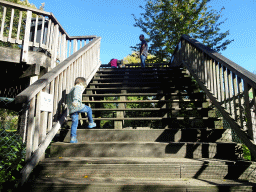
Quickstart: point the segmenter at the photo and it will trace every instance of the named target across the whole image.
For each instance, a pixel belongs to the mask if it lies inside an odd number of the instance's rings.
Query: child
[[[112,68],[117,68],[117,66],[118,60],[116,59],[111,59],[109,63],[108,63],[111,67]]]
[[[78,77],[75,81],[75,85],[71,90],[67,97],[67,103],[69,111],[70,116],[72,120],[71,131],[71,139],[70,143],[76,143],[78,142],[76,137],[77,135],[76,134],[78,125],[78,121],[79,113],[83,113],[86,112],[88,117],[89,123],[88,128],[92,128],[97,126],[96,125],[93,121],[92,115],[92,111],[90,107],[82,103],[82,95],[85,89],[86,85],[86,79],[82,77]]]

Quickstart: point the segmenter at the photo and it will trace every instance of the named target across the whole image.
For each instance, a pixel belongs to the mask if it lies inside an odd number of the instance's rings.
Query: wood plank
[[[36,64],[32,64],[34,65],[30,65],[27,70],[23,73],[24,74],[19,77],[21,78],[27,77],[38,76],[40,73],[40,65]]]
[[[36,103],[35,118],[35,125],[33,144],[33,151],[34,151],[38,148],[39,144],[39,136],[41,135],[39,135],[41,127],[40,125],[41,119],[41,109],[40,111],[41,103],[41,95],[42,91],[40,91],[37,95]]]
[[[36,41],[37,37],[37,33],[38,29],[37,31],[38,25],[38,15],[36,15],[36,20],[35,25],[34,36],[33,45],[34,47],[37,42]]]
[[[6,9],[7,9],[4,5],[3,9],[3,13],[1,25],[0,39],[1,40],[3,40],[3,36],[5,21],[6,13]]]
[[[88,101],[84,100],[81,102],[90,103],[170,103],[175,102],[179,103],[186,102],[200,102],[201,104],[202,100],[200,100],[194,99],[196,100],[185,99],[181,100],[177,99],[171,99],[169,100],[135,100],[137,101],[129,100],[123,100],[125,101],[117,100],[100,100]]]
[[[31,157],[33,150],[33,140],[35,125],[34,115],[35,111],[35,101],[36,103],[35,96],[31,101],[29,105],[28,118],[27,131],[26,148],[26,160],[27,160]]]
[[[200,108],[165,108],[167,109],[161,108],[92,108],[92,111],[166,111],[170,110],[179,111],[183,110],[190,111],[196,110],[199,111],[207,111],[212,109],[206,108],[198,107]]]
[[[20,43],[19,35],[20,37],[20,33],[22,18],[22,11],[19,11],[19,19],[17,32],[16,43],[20,44],[23,42],[21,41]]]
[[[28,61],[28,57],[29,41],[30,32],[31,24],[32,13],[31,11],[27,11],[26,23],[25,28],[24,41],[22,53],[22,62],[26,62]]]
[[[14,9],[11,9],[11,14],[10,25],[9,30],[8,41],[10,42],[12,38],[12,30],[13,26],[14,14]]]
[[[43,44],[43,39],[45,31],[45,18],[43,15],[42,21],[41,34],[39,44],[40,42],[39,46],[41,47]],[[49,28],[48,29],[49,31]]]

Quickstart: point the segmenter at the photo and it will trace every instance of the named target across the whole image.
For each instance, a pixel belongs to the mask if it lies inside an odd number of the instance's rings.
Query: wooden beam
[[[6,62],[17,63],[21,63],[21,56],[22,50],[20,49],[16,49],[5,47],[0,47],[0,63],[1,61]],[[37,64],[45,68],[46,68],[50,67],[51,59],[51,58],[46,55],[45,54],[40,52],[28,51],[28,59],[26,63],[26,64],[30,65],[33,64]]]
[[[30,65],[26,71],[25,71],[23,75],[20,76],[20,78],[29,77],[36,76],[40,75],[40,65],[36,64],[32,64],[34,65]]]

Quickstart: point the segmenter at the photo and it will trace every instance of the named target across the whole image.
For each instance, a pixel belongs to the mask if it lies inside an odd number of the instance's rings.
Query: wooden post
[[[29,41],[30,32],[31,22],[32,15],[32,11],[27,10],[29,11],[27,11],[26,23],[25,30],[24,39],[22,53],[22,62],[27,62],[28,58]]]
[[[114,129],[123,129],[124,121],[125,120],[117,120],[119,121],[114,121]],[[124,118],[124,111],[117,111],[116,114],[116,118]],[[125,81],[124,79],[124,84],[125,84],[129,82],[128,77],[129,79],[129,72],[125,72],[126,75],[124,77]],[[125,103],[118,103],[118,109],[125,109]],[[126,101],[126,96],[120,96],[120,101]],[[125,90],[124,88],[122,91],[121,89],[121,94],[126,94],[127,92],[126,88]]]
[[[32,154],[33,150],[33,140],[35,125],[34,115],[35,111],[35,96],[30,102],[30,104],[28,114],[28,121],[27,134],[26,151],[26,160],[28,160]]]
[[[4,24],[5,24],[6,11],[6,7],[2,7],[4,8],[3,13],[1,25],[0,38],[0,40],[3,40]]]
[[[53,37],[53,41],[52,45],[53,47],[52,51],[51,64],[51,68],[54,68],[56,65],[57,51],[58,45],[58,41],[59,27],[57,23],[54,27],[54,29],[53,33],[54,33]]]

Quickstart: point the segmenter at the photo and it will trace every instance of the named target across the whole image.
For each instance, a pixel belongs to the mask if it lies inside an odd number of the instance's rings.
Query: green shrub
[[[14,132],[3,129],[1,130],[0,131],[1,135],[0,140],[0,190],[1,192],[4,188],[4,191],[11,191],[17,186],[19,178],[20,178],[20,171],[22,168],[24,164],[25,149],[25,145],[22,142],[22,140],[19,135],[16,134],[16,132]]]
[[[247,147],[246,145],[242,145],[243,149],[243,157],[246,161],[247,160],[251,161],[251,156],[250,151]]]

